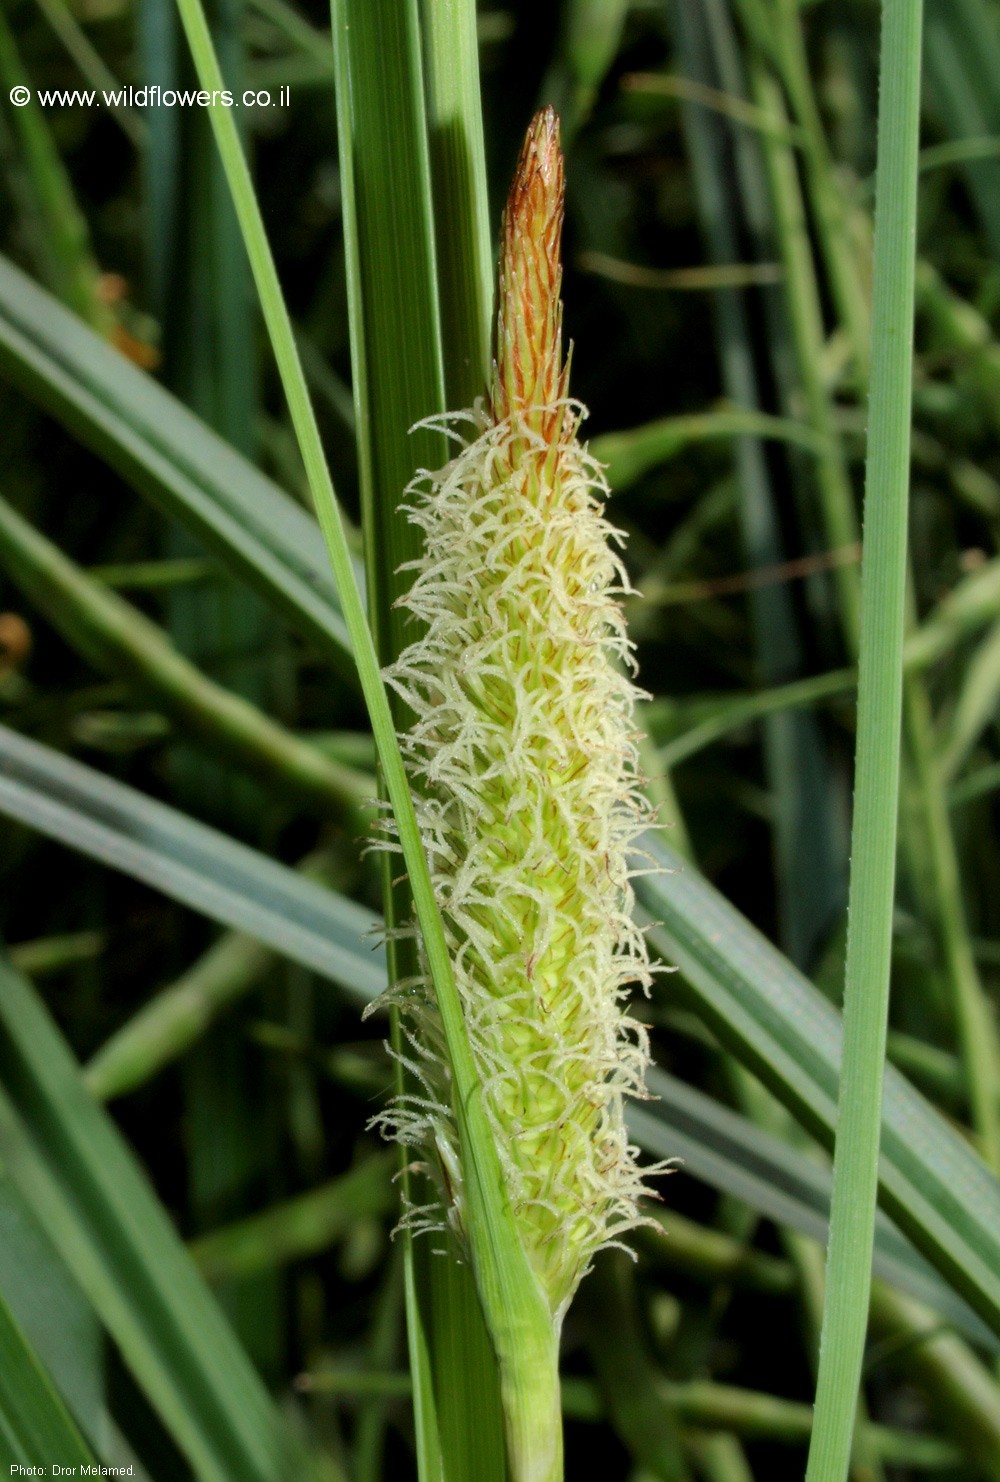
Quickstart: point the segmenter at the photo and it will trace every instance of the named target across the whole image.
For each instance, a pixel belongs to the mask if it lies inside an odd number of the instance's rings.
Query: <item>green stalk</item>
[[[876,1201],[892,934],[901,721],[912,364],[912,340],[922,0],[884,0],[875,234],[872,377],[862,590],[857,760],[844,1009],[844,1045],[834,1165],[827,1277],[814,1426],[806,1482],[841,1482],[848,1472],[867,1321]]]
[[[90,1094],[98,1101],[109,1101],[138,1087],[190,1047],[228,1007],[248,993],[277,962],[275,955],[253,937],[239,933],[226,933],[176,981],[159,992],[102,1045],[87,1065],[83,1076]]]
[[[23,976],[37,980],[99,958],[104,950],[106,943],[104,934],[97,929],[49,936],[6,946],[6,955],[12,967]]]
[[[512,1468],[519,1482],[557,1482],[561,1472],[558,1384],[537,1381],[551,1372],[553,1338],[546,1304],[518,1239],[463,1020],[461,1007],[375,646],[353,568],[349,547],[270,248],[231,109],[210,109],[211,121],[242,231],[321,528],[324,533],[404,859],[437,1001],[454,1084],[454,1102],[465,1171],[469,1237],[481,1303],[497,1347],[517,1358],[517,1369],[504,1377],[504,1393],[516,1417],[511,1425]],[[200,0],[177,0],[202,87],[210,91],[225,86]],[[552,1442],[540,1449],[535,1439],[537,1427],[546,1426]]]

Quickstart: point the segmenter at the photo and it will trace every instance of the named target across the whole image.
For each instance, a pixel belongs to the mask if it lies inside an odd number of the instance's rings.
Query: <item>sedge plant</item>
[[[652,821],[639,776],[632,652],[617,599],[629,584],[602,509],[607,483],[577,437],[584,408],[569,398],[560,301],[563,168],[557,117],[550,108],[536,115],[524,142],[502,224],[494,366],[487,399],[441,421],[460,446],[446,468],[419,474],[407,491],[406,512],[424,536],[405,604],[418,634],[385,673],[414,718],[402,745],[483,1099],[518,1237],[551,1330],[543,1361],[555,1366],[562,1318],[595,1253],[639,1224],[643,1182],[623,1119],[625,1097],[642,1094],[648,1049],[645,1029],[622,1005],[630,983],[652,981],[645,938],[632,919],[631,861],[636,840]],[[397,984],[388,997],[401,1011],[406,1033],[403,1054],[414,1087],[377,1121],[423,1154],[439,1198],[404,1215],[412,1229],[450,1228],[478,1271],[479,1252],[470,1234],[464,1163],[450,1061],[431,984],[423,979]],[[553,1392],[555,1374],[523,1373],[527,1392],[509,1393],[504,1374],[523,1367],[486,1311],[506,1396],[511,1467],[517,1481],[561,1476],[558,1437],[545,1424],[524,1430],[517,1414],[528,1394]]]
[[[552,1154],[572,1140],[580,1169],[575,1188],[569,1161],[552,1158],[548,1174],[532,1188],[516,1120],[501,1135],[498,1114],[517,1110],[517,1070],[506,1090],[482,1053],[490,1028],[485,998],[472,1013],[467,979],[490,907],[458,893],[468,876],[442,877],[448,839],[435,835],[430,794],[417,812],[409,783],[426,741],[417,727],[406,740],[410,778],[392,722],[321,441],[246,163],[231,117],[215,110],[211,117],[334,570],[413,900],[431,1001],[423,1001],[425,1075],[440,1067],[447,1098],[427,1097],[440,1134],[434,1140],[449,1223],[461,1232],[497,1360],[510,1470],[514,1482],[556,1482],[563,1476],[558,1336],[566,1307],[594,1252],[639,1221],[635,1205],[641,1185],[624,1127],[622,1097],[639,1089],[647,1054],[643,1029],[615,1009],[626,980],[650,975],[643,939],[630,922],[627,854],[650,820],[642,796],[631,713],[637,691],[615,668],[630,652],[613,594],[627,584],[599,512],[604,480],[575,438],[583,408],[570,403],[562,358],[559,250],[563,207],[562,161],[555,115],[544,111],[529,131],[506,212],[499,298],[496,369],[488,405],[476,410],[484,515],[491,490],[497,505],[522,488],[515,529],[499,541],[496,554],[516,566],[519,538],[534,550],[533,563],[505,587],[491,557],[480,562],[495,591],[483,594],[485,625],[504,607],[520,613],[521,659],[537,666],[547,651],[551,682],[526,691],[504,743],[522,746],[554,698],[575,696],[549,777],[576,782],[581,816],[570,829],[561,788],[549,786],[533,828],[555,830],[546,890],[538,877],[539,854],[525,856],[519,915],[505,902],[494,914],[509,939],[529,928],[538,945],[521,956],[524,975],[539,992],[534,1031],[513,1000],[503,1027],[525,1075],[521,1103],[542,1094],[549,1109],[531,1122],[531,1135]],[[221,86],[221,72],[199,0],[178,0],[198,75],[207,89]],[[591,949],[607,970],[599,1001],[577,996],[575,1018],[563,998]],[[502,860],[504,830],[520,815],[522,843],[530,828],[521,784],[503,802],[500,778],[493,841]],[[564,556],[564,586],[551,588],[545,563],[563,539],[584,562],[576,577]],[[558,928],[555,908],[566,891],[589,908],[570,913],[568,938]],[[404,1135],[423,1126],[423,1114],[411,1103],[397,1108],[393,1121]],[[590,650],[604,658],[599,693],[587,693],[594,672],[582,662]],[[412,674],[389,674],[420,692],[419,663],[411,650]],[[503,938],[481,955],[481,972],[500,959]],[[568,1116],[552,1100],[557,1079],[565,1079]],[[485,792],[490,789],[489,757],[473,767]],[[448,739],[455,755],[469,742],[460,725]],[[459,801],[441,800],[440,828]],[[558,515],[553,534],[538,542],[548,516]],[[553,741],[548,731],[536,751],[539,764]],[[550,1020],[546,1045],[539,1010]],[[563,1036],[571,1018],[575,1040]]]
[[[630,922],[629,850],[649,820],[639,786],[632,715],[636,692],[626,672],[631,652],[614,598],[625,583],[602,512],[604,486],[577,438],[582,409],[570,402],[561,348],[558,253],[562,182],[555,119],[545,113],[529,133],[504,222],[495,365],[485,401],[435,424],[459,442],[453,463],[410,486],[406,511],[426,538],[404,605],[417,625],[413,643],[385,671],[416,717],[401,743],[395,734],[260,216],[231,119],[213,118],[333,563],[414,902],[426,975],[393,989],[408,1035],[399,1046],[420,1088],[384,1115],[386,1124],[418,1147],[439,1191],[435,1206],[407,1212],[411,1227],[443,1225],[455,1234],[473,1274],[500,1372],[511,1476],[518,1482],[554,1482],[562,1473],[557,1357],[561,1318],[596,1249],[620,1239],[637,1220],[641,1182],[622,1120],[622,1097],[641,1090],[646,1054],[643,1032],[622,1010],[627,981],[649,979],[644,940]],[[179,0],[202,80],[213,87],[219,74],[198,0]],[[856,1379],[837,1385],[853,1406]],[[846,1353],[854,1334],[833,1344]]]

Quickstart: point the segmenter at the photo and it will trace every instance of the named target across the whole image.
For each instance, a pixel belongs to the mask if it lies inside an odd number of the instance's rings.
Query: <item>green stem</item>
[[[686,1425],[729,1430],[747,1438],[764,1437],[789,1443],[804,1441],[816,1427],[809,1406],[764,1393],[703,1381],[663,1386],[664,1397]],[[872,1424],[869,1429],[873,1450],[883,1463],[910,1466],[944,1467],[955,1464],[957,1457],[953,1445],[934,1437],[917,1435]]]
[[[25,976],[37,980],[99,958],[106,945],[104,932],[97,930],[84,931],[57,935],[22,942],[6,947],[7,957],[12,967]]]
[[[844,1010],[844,1043],[832,1193],[828,1265],[814,1427],[806,1482],[841,1482],[848,1472],[866,1329],[876,1202],[892,935],[901,722],[912,369],[912,341],[922,5],[919,0],[884,0],[874,267],[872,380],[865,513],[856,782]]]
[[[277,962],[276,956],[254,938],[238,933],[227,933],[175,982],[158,993],[98,1050],[84,1070],[87,1087],[96,1100],[107,1101],[129,1092],[152,1078],[162,1067],[181,1056],[225,1010],[250,990]]]
[[[381,663],[392,663],[404,645],[401,571],[420,554],[415,528],[397,517],[400,495],[419,463],[432,468],[443,462],[442,440],[427,427],[407,436],[408,427],[445,409],[439,304],[430,213],[430,168],[418,16],[412,1],[392,6],[336,0],[331,9],[344,221],[344,240],[363,538],[370,619]],[[442,1343],[436,1318],[454,1284],[469,1287],[468,1268],[459,1266],[450,1246],[444,1262],[428,1257],[407,1231],[403,1236],[404,1290],[418,1477],[447,1479],[482,1466],[466,1451],[465,1378],[447,1373],[448,1347]],[[390,984],[419,975],[417,944],[398,933],[414,915],[409,886],[385,856],[380,860]],[[402,1147],[399,1152],[400,1191],[404,1208],[428,1202],[433,1196]],[[410,1089],[398,1010],[390,1015],[394,1091],[398,1099]],[[439,1412],[437,1397],[444,1382],[453,1396],[448,1415]],[[397,728],[405,726],[398,695],[390,700]],[[452,1312],[439,1326],[451,1336],[459,1325]],[[475,1293],[466,1293],[469,1308],[475,1306]]]
[[[550,1327],[547,1333],[540,1327],[533,1333],[509,1334],[510,1342],[497,1341],[498,1334],[491,1324],[491,1335],[497,1348],[511,1482],[563,1482],[562,1410],[559,1377],[559,1334]]]

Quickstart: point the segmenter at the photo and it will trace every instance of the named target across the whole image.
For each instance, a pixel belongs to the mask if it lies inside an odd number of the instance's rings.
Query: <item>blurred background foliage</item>
[[[873,0],[492,0],[479,6],[479,39],[494,220],[528,119],[544,100],[560,107],[569,166],[564,291],[576,394],[589,406],[591,447],[610,467],[613,521],[628,533],[629,614],[649,703],[647,767],[674,844],[834,999],[842,977],[865,389],[878,9]],[[361,1025],[354,999],[245,936],[223,934],[152,889],[5,819],[0,822],[0,925],[14,965],[33,981],[141,1160],[256,1366],[337,1478],[407,1477],[413,1469],[391,1158],[363,1128],[390,1082],[379,1024]],[[312,643],[38,404],[18,375],[0,377],[0,721],[287,863],[299,863],[377,913],[378,874],[361,853],[374,758],[356,686]],[[997,1160],[1000,1091],[994,1052],[1000,924],[996,791],[1000,783],[1000,344],[1000,6],[993,0],[928,0],[920,220],[912,521],[912,616],[891,1054],[917,1085]],[[0,233],[4,253],[304,505],[308,494],[205,116],[200,109],[8,106],[9,88],[192,87],[193,75],[171,0],[5,0],[0,20]],[[565,1335],[568,1475],[588,1466],[616,1478],[797,1478],[803,1466],[823,1273],[816,1235],[732,1183],[750,1153],[738,1147],[715,1181],[693,1155],[666,1187],[668,1241],[641,1239],[638,1266],[612,1255],[586,1285]],[[239,116],[341,499],[359,516],[329,18],[321,0],[216,0],[210,11],[226,75],[239,88],[290,89],[288,102]],[[982,1357],[910,1297],[879,1285],[865,1391],[874,1428],[861,1428],[855,1479],[1000,1476],[1000,1394]],[[188,1468],[13,1186],[0,1182],[0,1289],[90,1441],[172,1479]],[[733,1065],[665,977],[648,1006],[661,1067],[740,1113],[808,1167],[816,1151],[748,1074]]]

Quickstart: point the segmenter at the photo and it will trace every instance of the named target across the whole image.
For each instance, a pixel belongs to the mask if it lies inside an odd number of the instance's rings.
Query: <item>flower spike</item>
[[[615,548],[623,537],[604,520],[605,476],[576,437],[585,409],[568,398],[568,365],[563,361],[560,244],[563,209],[563,167],[557,117],[546,108],[528,130],[503,219],[495,357],[488,402],[443,420],[448,431],[468,427],[456,457],[443,470],[422,473],[407,491],[406,513],[425,535],[405,605],[420,632],[385,674],[415,716],[402,744],[486,1109],[520,1237],[557,1327],[594,1253],[642,1221],[637,1202],[646,1191],[625,1128],[624,1099],[643,1095],[648,1036],[623,1003],[632,983],[648,988],[651,972],[644,935],[633,922],[629,859],[637,838],[652,820],[638,769],[633,652],[617,597],[629,583]],[[429,985],[395,989],[408,1037],[406,1059],[420,1089],[380,1119],[401,1141],[420,1147],[441,1191],[440,1220],[464,1237],[463,1175],[443,1036]],[[427,1209],[411,1217],[426,1228]]]

